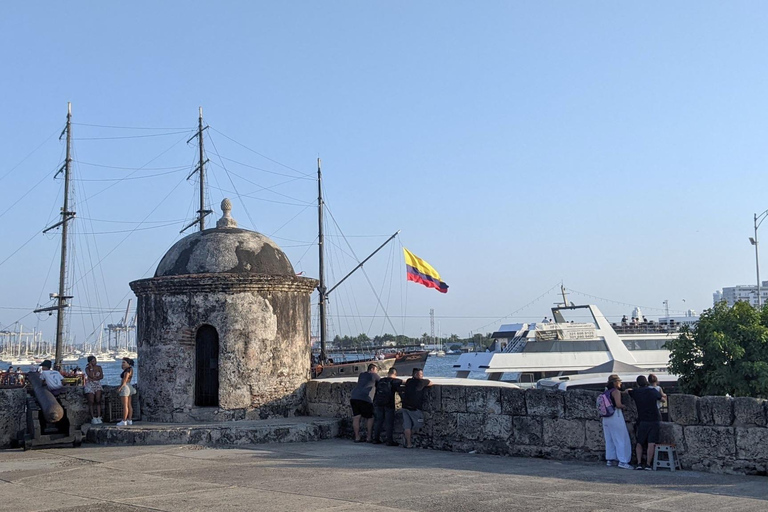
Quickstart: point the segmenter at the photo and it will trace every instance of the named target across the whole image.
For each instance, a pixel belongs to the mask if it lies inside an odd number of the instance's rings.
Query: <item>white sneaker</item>
[[[619,468],[624,469],[633,470],[634,468],[631,464],[620,462],[618,465]]]
[[[131,425],[133,424],[132,420],[127,420],[127,425]]]
[[[99,421],[97,417],[93,417],[90,423],[93,425],[99,424]]]
[[[121,421],[117,423],[118,428],[119,427],[122,426],[126,426],[129,424],[125,421]]]
[[[618,465],[618,461],[614,460],[607,460],[606,462],[606,466],[611,467],[616,466]]]
[[[103,421],[101,417],[97,417],[96,420],[97,418],[97,423],[99,424],[103,424]]]

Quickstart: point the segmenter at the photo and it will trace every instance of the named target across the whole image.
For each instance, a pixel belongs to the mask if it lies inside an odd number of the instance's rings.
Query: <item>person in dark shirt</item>
[[[395,413],[395,394],[400,388],[403,382],[401,379],[397,378],[397,372],[395,368],[391,368],[388,372],[388,376],[380,379],[376,384],[376,389],[373,401],[374,403],[374,421],[373,440],[374,444],[381,444],[380,438],[382,426],[386,426],[386,444],[389,446],[398,446],[393,437]]]
[[[636,436],[636,455],[638,464],[636,469],[652,470],[652,465],[655,447],[659,439],[661,417],[657,403],[667,396],[650,386],[645,376],[638,376],[636,381],[639,388],[628,391],[636,404],[638,413],[638,420]],[[642,464],[643,451],[646,446],[646,466]]]
[[[403,424],[406,448],[413,448],[412,441],[412,433],[418,431],[424,424],[422,409],[425,389],[433,385],[429,380],[423,378],[423,370],[414,367],[412,374],[412,378],[408,379],[402,389],[401,393],[403,412]]]
[[[374,363],[370,363],[367,368],[367,372],[361,373],[358,378],[357,386],[352,390],[350,403],[353,415],[354,442],[361,442],[360,431],[360,421],[361,417],[366,419],[367,433],[369,442],[373,442],[372,429],[373,431],[373,417],[374,413],[373,402],[373,398],[375,390],[375,385],[380,378],[378,374],[378,366]]]

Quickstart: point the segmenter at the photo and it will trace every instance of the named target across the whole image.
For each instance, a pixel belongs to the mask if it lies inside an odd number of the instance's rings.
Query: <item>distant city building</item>
[[[713,292],[713,303],[715,304],[723,300],[727,302],[728,306],[732,306],[739,301],[747,302],[754,306],[758,305],[757,294],[757,285],[740,285],[732,287],[725,287],[720,291]],[[768,303],[768,281],[763,281],[760,289],[761,303],[764,304]]]

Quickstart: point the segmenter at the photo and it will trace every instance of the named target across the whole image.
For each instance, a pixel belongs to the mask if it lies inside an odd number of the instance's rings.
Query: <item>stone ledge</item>
[[[240,292],[284,292],[311,293],[316,288],[318,281],[310,278],[294,276],[273,276],[257,274],[221,274],[195,274],[176,276],[157,277],[134,281],[128,284],[137,296],[141,296],[157,294],[185,294],[191,292],[225,292],[229,293]]]
[[[106,445],[151,445],[190,444],[210,446],[238,446],[256,444],[318,441],[338,437],[340,432],[340,423],[338,419],[302,417],[298,418],[251,421],[240,421],[209,423],[195,423],[181,424],[138,422],[131,426],[119,427],[112,425],[85,425],[85,442]]]

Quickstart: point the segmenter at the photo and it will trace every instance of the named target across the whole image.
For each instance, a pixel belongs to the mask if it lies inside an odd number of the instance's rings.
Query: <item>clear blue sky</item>
[[[202,105],[210,137],[205,141],[211,163],[210,204],[232,196],[239,224],[275,237],[299,270],[316,277],[314,183],[297,172],[313,175],[317,156],[322,157],[329,207],[360,259],[399,228],[401,239],[366,266],[400,333],[416,335],[429,330],[428,309],[434,307],[442,333],[494,330],[499,321],[562,281],[566,287],[620,302],[661,308],[666,298],[673,309],[709,308],[716,288],[755,282],[754,250],[749,243],[753,213],[767,209],[768,70],[766,64],[768,6],[758,2],[587,2],[189,2],[29,4],[20,2],[5,4],[0,24],[3,57],[0,186],[0,261],[19,251],[0,266],[0,326],[19,320],[52,336],[55,321],[27,313],[56,289],[56,236],[33,235],[57,219],[62,183],[47,177],[63,160],[63,144],[55,140],[64,125],[67,101],[73,102],[76,193],[75,312],[70,330],[81,342],[106,309],[122,309],[131,295],[127,282],[149,275],[193,211],[195,184],[184,180],[197,158],[194,146],[185,144]],[[334,300],[333,334],[379,333],[394,330],[382,320],[349,318],[376,314],[376,301],[364,276],[356,276]],[[405,289],[400,243],[434,265],[451,288],[446,296],[411,283]],[[556,299],[553,291],[509,320],[539,320]],[[331,284],[354,263],[334,256]],[[598,302],[610,315],[630,314],[630,306]],[[86,125],[150,128],[158,130],[129,130]]]

